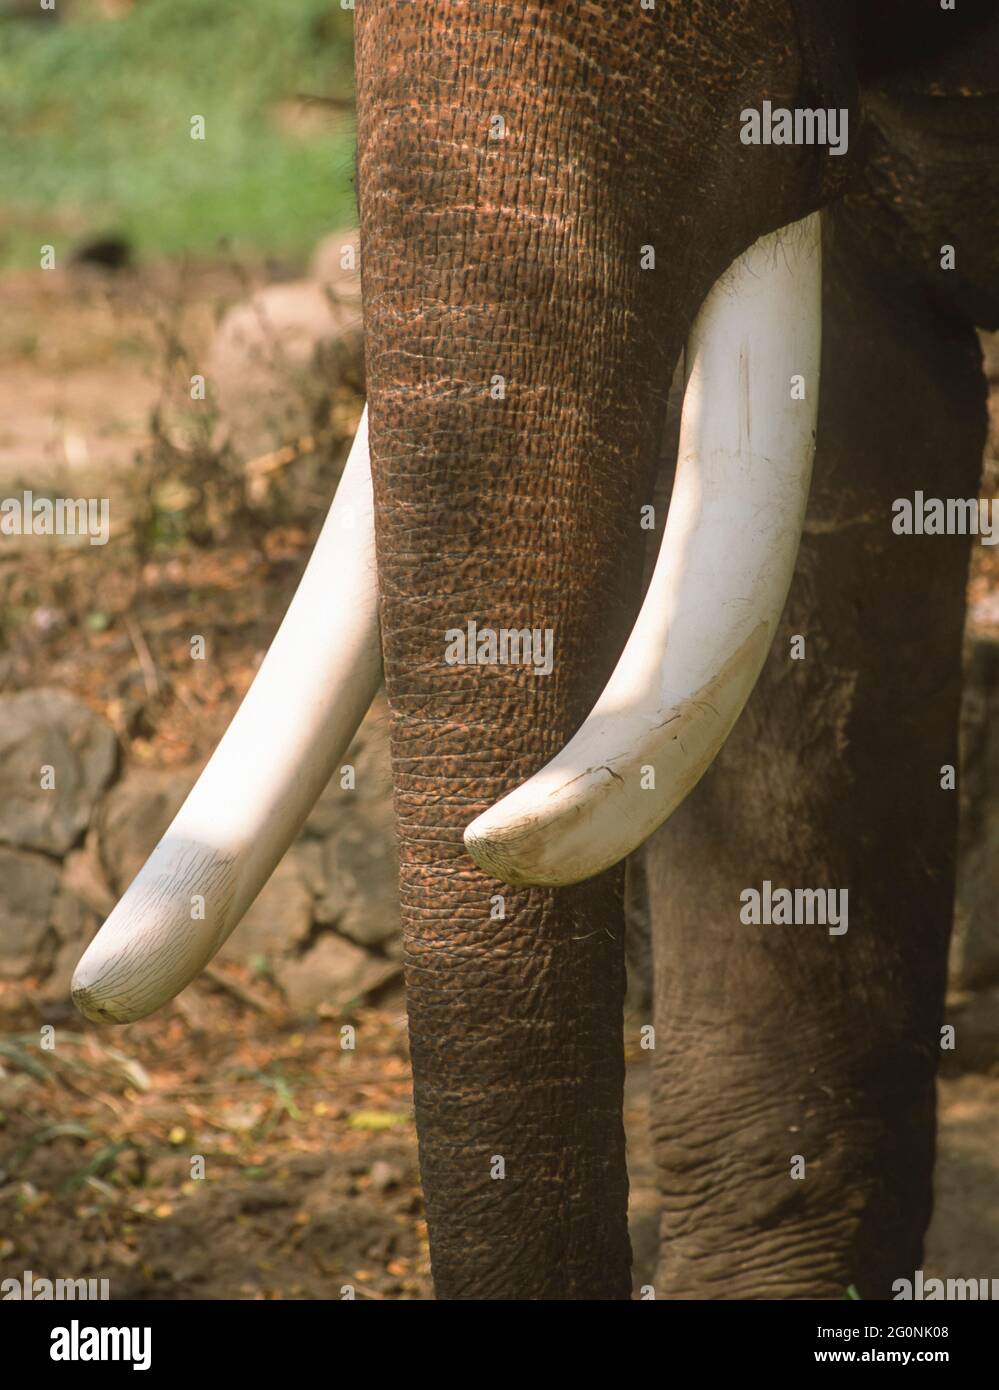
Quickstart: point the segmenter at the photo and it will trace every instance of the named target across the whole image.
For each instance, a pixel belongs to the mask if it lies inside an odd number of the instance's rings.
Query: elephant
[[[663,1202],[655,1298],[692,1299],[886,1298],[918,1266],[932,1203],[936,1092],[955,870],[957,719],[970,532],[894,529],[898,499],[977,497],[987,399],[976,329],[999,327],[995,237],[999,199],[999,20],[994,3],[865,0],[454,0],[446,4],[367,0],[356,12],[358,152],[367,409],[303,583],[248,694],[188,801],[79,963],[72,993],[86,1017],[123,1024],[153,1011],[190,981],[237,925],[330,776],[383,678],[389,703],[414,1100],[436,1296],[448,1299],[627,1299],[632,1293],[624,1121],[624,860],[645,855],[655,963],[653,1140]],[[669,389],[677,369],[686,388],[677,442]]]

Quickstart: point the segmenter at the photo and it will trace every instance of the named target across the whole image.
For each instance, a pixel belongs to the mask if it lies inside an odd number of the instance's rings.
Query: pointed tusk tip
[[[121,1024],[133,1021],[135,1016],[127,1010],[116,1008],[113,1004],[100,1002],[90,985],[80,982],[74,976],[71,986],[71,998],[78,1012],[89,1021],[100,1024]]]
[[[540,863],[537,829],[531,831],[520,825],[512,826],[504,822],[497,823],[490,809],[468,825],[463,835],[466,851],[481,870],[501,882],[516,887],[562,887],[576,880]]]
[[[466,851],[481,870],[501,882],[517,886],[531,886],[532,880],[524,874],[523,866],[517,863],[502,835],[490,827],[485,816],[480,816],[467,827],[463,837]]]
[[[107,961],[98,959],[89,960],[87,952],[79,962],[70,983],[70,996],[77,1011],[89,1021],[104,1025],[112,1024],[121,1025],[134,1022],[152,1012],[157,1004],[140,1006],[130,1002],[119,992],[109,988],[107,981]]]

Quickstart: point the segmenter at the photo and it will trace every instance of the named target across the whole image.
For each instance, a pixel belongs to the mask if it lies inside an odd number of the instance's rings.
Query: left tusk
[[[219,745],[170,827],[84,954],[73,977],[72,994],[79,1011],[94,1021],[124,1023],[146,1016],[182,990],[212,958],[241,919],[291,843],[360,725],[381,681],[381,667],[372,497],[365,409],[332,505],[299,586],[255,679]]]
[[[758,240],[711,290],[693,327],[687,349],[688,371],[675,484],[656,568],[633,631],[607,686],[579,731],[551,762],[472,822],[464,832],[467,851],[481,868],[506,883],[557,886],[581,881],[613,865],[638,846],[678,807],[710,765],[736,722],[760,674],[786,599],[802,532],[814,451],[821,338],[821,247],[819,214]],[[792,392],[792,379],[800,377],[805,392]]]

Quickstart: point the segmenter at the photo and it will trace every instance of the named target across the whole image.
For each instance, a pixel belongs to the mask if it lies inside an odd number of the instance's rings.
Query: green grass
[[[352,127],[340,111],[308,133],[288,133],[274,117],[279,104],[301,94],[350,96],[352,15],[335,0],[138,0],[134,9],[118,20],[0,20],[0,134],[0,264],[37,264],[43,242],[65,251],[79,238],[116,231],[129,239],[140,256],[210,253],[227,241],[236,252],[302,253],[327,230],[354,220]],[[204,116],[206,139],[191,139],[191,116]]]

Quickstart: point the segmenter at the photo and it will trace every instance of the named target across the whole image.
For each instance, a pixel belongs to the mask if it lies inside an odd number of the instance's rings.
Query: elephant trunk
[[[649,251],[664,223],[663,182],[654,172],[656,120],[639,70],[632,110],[613,112],[594,90],[565,17],[543,11],[525,31],[504,7],[456,5],[462,28],[445,29],[437,7],[368,0],[357,20],[359,175],[371,446],[386,687],[391,712],[406,973],[417,1124],[435,1284],[441,1298],[625,1298],[630,1290],[623,1100],[623,915],[620,871],[614,869],[580,888],[507,888],[475,867],[461,839],[468,822],[548,760],[580,726],[614,667],[637,608],[645,532],[640,529],[684,321],[671,302],[671,274],[656,274]],[[658,29],[647,26],[617,54],[601,10],[601,62],[613,68],[660,64]]]

